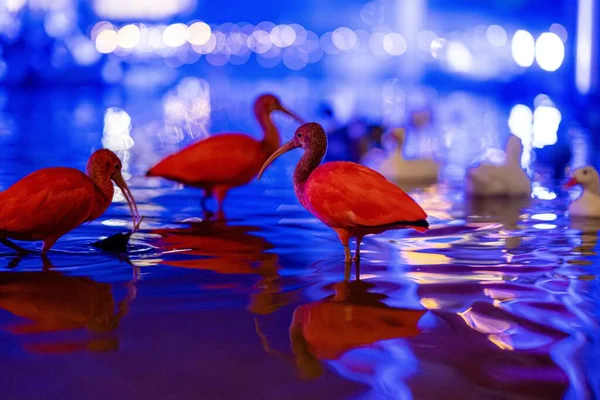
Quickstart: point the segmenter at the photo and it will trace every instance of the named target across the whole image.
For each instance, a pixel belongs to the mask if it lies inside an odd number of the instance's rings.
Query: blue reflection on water
[[[341,248],[334,234],[298,205],[289,178],[299,154],[289,154],[274,164],[263,179],[232,192],[226,202],[227,225],[202,225],[198,192],[168,182],[143,178],[144,171],[158,159],[208,132],[239,131],[260,134],[251,114],[252,97],[265,90],[276,91],[288,107],[309,119],[318,117],[318,101],[329,86],[303,80],[256,82],[191,79],[160,93],[137,93],[118,90],[5,92],[0,123],[0,189],[41,166],[64,165],[82,169],[92,150],[104,144],[115,147],[128,162],[129,182],[145,220],[128,257],[117,257],[92,248],[91,241],[124,230],[129,221],[127,205],[118,195],[106,215],[62,238],[51,253],[51,272],[41,272],[44,266],[37,256],[18,260],[3,247],[0,262],[0,374],[12,377],[0,390],[6,398],[29,397],[42,391],[51,396],[77,397],[84,392],[111,396],[238,398],[246,396],[265,398],[437,398],[441,397],[482,398],[520,396],[531,398],[591,398],[600,395],[598,371],[599,305],[597,263],[598,223],[570,221],[564,217],[567,199],[548,182],[540,183],[546,195],[524,202],[467,202],[462,195],[460,177],[480,148],[500,143],[510,108],[464,94],[439,97],[431,107],[440,117],[428,129],[431,136],[442,133],[452,146],[440,145],[439,152],[455,180],[411,191],[431,216],[432,229],[424,235],[409,231],[390,232],[365,239],[359,281],[345,282]],[[504,116],[482,134],[478,110]],[[285,141],[297,125],[284,117],[275,117]],[[381,105],[381,91],[373,90],[357,101]],[[381,109],[367,106],[364,118],[382,118]],[[469,113],[460,112],[456,101],[471,108]]]

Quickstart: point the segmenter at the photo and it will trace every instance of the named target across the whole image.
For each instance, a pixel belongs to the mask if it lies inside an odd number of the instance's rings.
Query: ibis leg
[[[343,260],[347,263],[352,262],[352,259],[350,250],[349,246],[350,234],[347,230],[343,229],[334,229],[338,236],[340,241],[344,247],[345,256],[345,260]]]
[[[356,248],[355,255],[353,259],[354,261],[359,262],[360,258],[360,247],[363,237],[364,236],[356,236]]]
[[[29,253],[29,250],[27,250],[19,246],[8,239],[6,238],[0,238],[0,242],[4,245],[21,254],[25,254]]]
[[[352,258],[350,249],[348,245],[346,245],[348,244],[344,245],[345,256],[345,260],[343,260],[347,263],[351,263],[352,262]]]
[[[42,251],[41,253],[42,257],[46,257],[46,254],[55,243],[58,239],[58,237],[54,238],[47,238],[45,241],[44,239]]]
[[[227,192],[227,188],[220,188],[216,190],[215,191],[215,195],[217,202],[218,206],[217,217],[218,220],[223,220],[225,219],[225,215],[223,209],[223,205]]]

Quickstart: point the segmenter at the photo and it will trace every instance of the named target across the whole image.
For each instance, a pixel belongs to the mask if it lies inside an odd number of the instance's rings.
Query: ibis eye
[[[119,164],[115,164],[115,169],[117,169],[117,170],[121,168],[121,165]]]
[[[587,170],[583,170],[583,174],[586,175],[587,175],[588,171]]]
[[[302,136],[299,132],[297,135],[298,139],[299,138]]]

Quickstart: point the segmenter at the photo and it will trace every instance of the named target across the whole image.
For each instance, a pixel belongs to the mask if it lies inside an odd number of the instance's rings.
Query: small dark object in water
[[[126,233],[118,233],[110,236],[104,239],[92,243],[92,246],[99,248],[103,250],[115,252],[126,252],[127,248],[131,235],[137,231],[143,219],[143,215],[131,231]]]

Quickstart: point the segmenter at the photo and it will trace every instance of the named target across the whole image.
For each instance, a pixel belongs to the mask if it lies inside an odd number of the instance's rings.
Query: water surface
[[[336,85],[313,87],[302,81],[248,83],[190,80],[155,94],[114,90],[58,90],[3,93],[0,121],[0,189],[4,189],[23,175],[44,166],[63,165],[83,169],[91,151],[104,145],[116,150],[125,162],[131,186],[145,219],[128,255],[110,254],[90,247],[92,241],[127,229],[131,218],[120,194],[105,215],[60,239],[46,263],[34,255],[18,259],[7,248],[0,249],[0,396],[7,399],[124,398],[320,399],[325,398],[382,399],[504,399],[590,399],[600,396],[600,326],[597,241],[600,223],[570,220],[564,215],[567,199],[559,189],[543,182],[530,202],[470,202],[463,200],[460,179],[410,191],[430,215],[431,230],[425,234],[398,230],[364,239],[360,268],[344,273],[343,252],[335,234],[298,205],[289,179],[299,152],[281,157],[261,180],[231,192],[226,202],[226,224],[202,224],[198,191],[164,181],[143,178],[143,171],[163,156],[212,131],[241,130],[259,134],[249,109],[253,95],[265,90],[277,91],[291,108],[310,119],[319,118],[313,101]],[[473,117],[449,117],[453,125],[433,126],[431,133],[443,128],[455,141],[455,152],[439,146],[441,157],[453,162],[445,173],[460,177],[460,170],[473,159],[467,135],[483,113],[497,115],[498,126],[505,124],[503,106],[482,102]],[[364,98],[370,118],[385,118],[385,91],[372,90]],[[297,125],[284,117],[276,117],[286,140]],[[490,137],[501,144],[501,128],[490,127],[480,140]],[[455,103],[444,96],[439,104]]]

